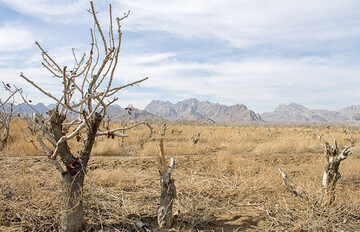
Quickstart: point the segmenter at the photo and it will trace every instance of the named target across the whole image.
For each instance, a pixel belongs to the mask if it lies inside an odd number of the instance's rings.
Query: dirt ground
[[[341,164],[342,177],[337,186],[336,205],[327,208],[319,207],[318,202],[321,198],[321,179],[325,164],[322,145],[315,139],[304,140],[307,136],[298,135],[292,128],[279,129],[273,128],[216,128],[210,127],[192,128],[183,128],[182,135],[170,134],[165,137],[167,160],[174,156],[176,164],[173,175],[177,189],[177,199],[174,205],[175,221],[172,231],[360,231],[360,225],[360,168],[360,156],[356,152]],[[104,140],[97,143],[87,170],[84,193],[86,231],[138,231],[135,224],[140,221],[146,224],[151,231],[157,231],[156,212],[160,197],[159,176],[155,159],[158,149],[158,138],[149,138],[141,148],[138,143],[140,131],[133,135],[134,139],[126,141],[121,148],[119,140]],[[46,156],[27,155],[26,151],[21,154],[14,155],[5,150],[0,157],[0,231],[56,231],[61,213],[61,198],[60,177]],[[309,192],[311,199],[305,200],[293,195],[283,187],[278,167],[286,171],[291,179]],[[203,131],[199,144],[191,144],[189,136],[199,130]],[[340,137],[337,131],[327,137]]]

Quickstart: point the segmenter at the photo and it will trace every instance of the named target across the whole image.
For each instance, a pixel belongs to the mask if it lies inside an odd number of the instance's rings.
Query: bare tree
[[[34,115],[34,120],[41,128],[41,135],[37,136],[37,141],[61,175],[64,200],[62,219],[60,229],[64,231],[81,231],[83,227],[84,216],[83,209],[83,187],[86,170],[94,142],[96,137],[109,135],[122,137],[127,135],[119,133],[117,129],[105,132],[99,132],[99,126],[107,112],[107,108],[118,99],[114,96],[117,92],[127,87],[138,84],[146,80],[146,78],[121,86],[113,87],[115,72],[118,62],[122,36],[121,27],[121,21],[129,16],[129,12],[120,18],[116,18],[116,27],[113,23],[111,4],[109,17],[110,21],[106,40],[105,33],[99,23],[92,0],[91,7],[89,11],[93,17],[94,27],[90,30],[91,44],[88,56],[84,54],[78,59],[73,48],[74,63],[73,68],[61,67],[47,51],[43,49],[39,42],[35,42],[41,51],[43,60],[42,64],[51,74],[55,78],[61,82],[63,90],[61,96],[57,96],[53,93],[47,91],[22,73],[19,75],[25,80],[31,84],[39,91],[56,102],[56,107],[48,112],[48,117],[44,117],[38,114]],[[68,141],[75,138],[82,142],[82,148],[75,154],[70,147]],[[117,39],[114,33],[114,27],[117,29]],[[77,117],[66,120],[69,115]]]
[[[14,97],[16,93],[22,91],[14,86],[9,85],[11,84],[6,84],[3,82],[4,89],[9,93],[9,97],[3,101],[0,98],[0,130],[4,130],[3,131],[2,139],[0,136],[0,151],[4,149],[7,144],[10,132],[10,124],[12,117],[13,119],[13,114],[15,99]]]

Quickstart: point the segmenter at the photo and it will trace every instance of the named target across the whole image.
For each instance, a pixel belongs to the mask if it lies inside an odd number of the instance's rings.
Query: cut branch
[[[294,184],[290,179],[286,173],[287,172],[283,171],[279,166],[278,169],[281,175],[283,180],[283,184],[287,189],[288,190],[296,196],[298,196],[302,198],[309,199],[309,195],[308,194],[303,188],[299,186]]]

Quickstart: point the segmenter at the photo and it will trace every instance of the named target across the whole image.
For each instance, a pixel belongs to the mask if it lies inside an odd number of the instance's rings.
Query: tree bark
[[[163,228],[166,229],[171,227],[173,223],[173,215],[172,211],[174,199],[176,198],[176,188],[174,182],[174,180],[170,177],[166,175],[161,174],[160,178],[161,190],[161,194],[160,205],[158,209],[157,216],[158,220],[159,228]]]
[[[174,167],[175,163],[173,157],[171,160],[170,166],[166,166],[165,161],[165,156],[163,143],[163,139],[161,137],[160,142],[160,153],[158,157],[158,165],[160,177],[161,192],[160,205],[157,212],[157,216],[159,228],[163,229],[167,229],[171,227],[173,223],[173,215],[172,211],[174,199],[176,198],[176,189],[174,181],[171,177],[172,171]]]
[[[64,196],[63,202],[61,223],[60,227],[61,231],[68,232],[75,232],[82,231],[84,227],[83,197],[84,171],[80,171],[74,176],[69,172],[63,175],[62,183],[63,191],[63,198]]]

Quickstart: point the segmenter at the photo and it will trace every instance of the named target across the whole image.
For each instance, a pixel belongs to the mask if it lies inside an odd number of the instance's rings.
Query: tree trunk
[[[324,189],[323,200],[323,205],[325,206],[333,204],[335,200],[335,196],[336,184],[341,177],[339,170],[340,162],[344,160],[353,153],[346,146],[341,152],[337,145],[336,141],[335,139],[334,146],[331,146],[327,143],[325,143],[325,158],[327,163],[325,167],[322,183]]]
[[[83,198],[84,171],[80,170],[77,174],[73,176],[70,172],[64,174],[62,182],[63,188],[63,198],[64,196],[63,202],[62,211],[61,226],[60,224],[61,231],[68,232],[75,232],[82,231],[84,226]]]
[[[172,211],[174,199],[176,198],[176,188],[174,182],[174,180],[168,177],[161,175],[161,181],[160,179],[161,185],[161,194],[160,205],[158,209],[157,216],[158,220],[159,228],[169,228],[172,226],[173,220],[173,215]]]
[[[9,135],[10,125],[10,123],[12,115],[13,109],[13,105],[11,105],[10,111],[6,117],[3,123],[4,127],[4,130],[3,135],[1,140],[0,138],[0,151],[4,149],[6,147]]]
[[[323,176],[322,184],[324,189],[323,202],[324,205],[332,205],[335,200],[335,190],[337,181],[339,180],[341,176],[338,170],[339,170],[340,161],[335,163],[332,159],[332,161],[328,162],[325,168],[325,170]]]
[[[157,216],[159,228],[163,229],[167,229],[171,227],[173,223],[173,215],[172,211],[174,199],[176,198],[176,189],[174,181],[171,177],[172,172],[175,164],[174,158],[171,159],[170,166],[165,165],[165,155],[163,141],[161,137],[160,142],[160,152],[158,158],[157,158],[160,177],[161,193],[160,205],[157,212]]]
[[[60,227],[63,232],[75,232],[82,231],[84,223],[83,202],[83,187],[85,175],[85,171],[88,163],[97,132],[102,119],[101,115],[96,112],[94,117],[90,119],[89,127],[87,132],[87,136],[83,144],[83,148],[79,153],[79,157],[74,157],[66,141],[58,145],[59,153],[62,162],[66,168],[65,172],[62,173],[63,191],[63,197],[64,197],[62,213],[62,218]],[[50,121],[55,141],[59,141],[64,134],[62,124],[65,119],[65,115],[60,115],[56,109],[48,113],[51,115]]]

